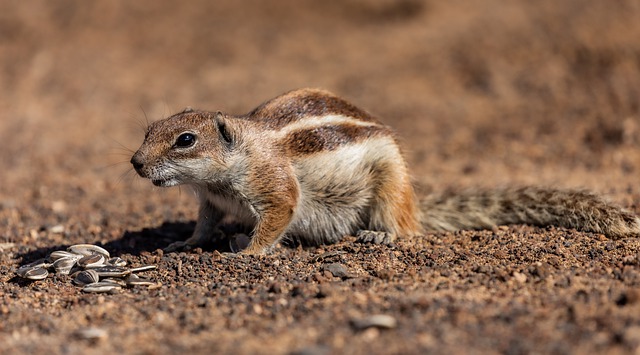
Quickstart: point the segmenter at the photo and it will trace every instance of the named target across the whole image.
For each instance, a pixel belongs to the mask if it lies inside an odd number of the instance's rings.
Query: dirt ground
[[[611,240],[601,235],[557,228],[505,226],[492,230],[428,234],[389,246],[360,245],[351,237],[336,245],[308,249],[280,247],[264,257],[232,256],[211,250],[166,254],[160,250],[170,242],[187,238],[193,229],[197,206],[189,188],[159,189],[134,174],[127,160],[142,141],[146,122],[160,119],[187,106],[242,114],[268,98],[298,87],[323,87],[349,99],[397,129],[421,194],[451,188],[533,185],[588,188],[635,212],[640,212],[640,8],[638,1],[511,1],[347,0],[339,2],[305,0],[249,1],[39,1],[3,1],[0,17],[0,209],[0,353],[132,354],[219,353],[373,354],[380,353],[637,353],[640,348],[640,239]],[[156,264],[159,269],[145,273],[162,286],[138,287],[111,294],[85,294],[64,275],[30,283],[14,276],[16,267],[78,242],[97,244],[135,265]],[[389,316],[386,327],[367,327],[377,314]]]

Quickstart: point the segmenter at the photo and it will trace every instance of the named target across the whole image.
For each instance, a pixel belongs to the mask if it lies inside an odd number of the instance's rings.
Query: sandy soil
[[[0,14],[0,172],[0,353],[296,353],[301,354],[358,353],[634,353],[640,349],[640,242],[637,238],[610,240],[600,235],[556,228],[510,226],[488,231],[428,234],[387,247],[356,244],[351,236],[336,245],[307,249],[279,247],[272,255],[261,257],[231,256],[212,250],[165,254],[160,250],[173,241],[187,238],[193,229],[197,206],[188,188],[159,189],[134,175],[127,161],[141,142],[146,124],[188,106],[242,114],[270,97],[297,87],[323,87],[341,95],[378,116],[397,130],[422,193],[450,188],[531,184],[589,188],[632,210],[640,213],[640,78],[640,7],[636,1],[485,1],[351,0],[341,1],[246,1],[136,2],[6,1]],[[60,275],[32,283],[14,277],[16,267],[78,242],[97,244],[135,265],[155,263],[160,269],[145,273],[163,286],[127,289],[115,294],[86,294]],[[377,315],[391,316],[390,329],[366,326]]]

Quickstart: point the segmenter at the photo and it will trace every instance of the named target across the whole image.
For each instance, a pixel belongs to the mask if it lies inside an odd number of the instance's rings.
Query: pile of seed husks
[[[143,286],[158,286],[159,284],[145,277],[139,276],[134,273],[155,269],[157,265],[148,265],[132,268],[126,268],[127,262],[119,257],[111,257],[108,251],[98,246],[87,244],[72,245],[65,251],[61,250],[52,252],[48,257],[19,267],[15,272],[19,277],[31,280],[41,280],[47,277],[51,271],[59,274],[72,276],[72,282],[76,285],[82,287],[82,291],[96,293],[115,292],[124,287]]]

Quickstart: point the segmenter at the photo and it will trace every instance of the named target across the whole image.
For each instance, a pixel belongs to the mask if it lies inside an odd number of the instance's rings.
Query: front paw
[[[375,244],[390,245],[395,240],[394,235],[387,232],[376,231],[366,230],[359,230],[356,236],[358,243],[370,244],[368,243]]]
[[[240,233],[238,233],[229,238],[229,246],[231,250],[233,253],[244,252],[247,248],[249,245],[251,240],[250,239],[247,235]]]
[[[186,241],[178,241],[172,243],[168,246],[163,249],[164,252],[168,253],[172,252],[176,252],[187,251],[193,249],[193,245],[190,244]]]

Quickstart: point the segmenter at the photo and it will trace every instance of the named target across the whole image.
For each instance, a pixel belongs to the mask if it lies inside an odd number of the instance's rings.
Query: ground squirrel
[[[309,245],[332,243],[354,233],[362,242],[389,243],[397,236],[415,236],[426,230],[481,229],[506,224],[552,225],[600,233],[614,237],[640,234],[640,220],[634,215],[588,192],[534,187],[502,189],[485,191],[473,190],[450,195],[430,196],[420,202],[416,200],[408,169],[392,130],[361,109],[328,92],[314,89],[302,89],[289,92],[268,101],[242,116],[188,109],[149,126],[143,144],[130,160],[138,174],[159,186],[191,185],[201,201],[195,232],[187,241],[172,244],[168,249],[173,250],[201,245],[218,235],[225,222],[232,221],[242,226],[250,237],[244,253],[261,254],[284,238]]]

